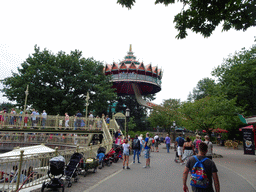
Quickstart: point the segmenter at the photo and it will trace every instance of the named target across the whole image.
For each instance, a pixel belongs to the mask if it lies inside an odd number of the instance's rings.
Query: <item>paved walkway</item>
[[[103,191],[108,192],[119,191],[124,192],[143,191],[147,192],[152,191],[167,191],[178,192],[182,191],[182,174],[184,169],[184,165],[182,166],[174,162],[175,154],[173,150],[168,154],[161,144],[159,153],[151,153],[151,168],[147,169],[142,168],[145,163],[145,159],[141,158],[142,164],[130,163],[131,170],[123,170],[121,160],[117,163],[113,164],[109,167],[105,167],[96,173],[91,173],[86,177],[80,176],[78,183],[73,183],[73,187],[64,189],[67,192],[94,192]],[[256,156],[243,155],[243,151],[241,147],[238,150],[228,149],[218,146],[214,146],[214,152],[223,156],[223,158],[218,158],[214,159],[218,169],[218,173],[221,187],[221,191],[244,192],[256,192]],[[130,161],[132,162],[132,156],[130,156]]]

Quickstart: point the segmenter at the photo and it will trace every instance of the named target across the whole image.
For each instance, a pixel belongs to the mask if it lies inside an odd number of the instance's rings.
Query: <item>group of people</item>
[[[213,184],[212,180],[214,181],[215,191],[218,192],[220,191],[220,186],[217,172],[218,172],[217,168],[212,158],[213,146],[210,140],[208,135],[204,136],[205,140],[202,141],[200,136],[196,134],[196,138],[193,142],[189,137],[186,137],[186,141],[183,137],[181,133],[175,140],[175,144],[181,165],[184,165],[186,159],[186,165],[184,169],[183,176],[183,191],[188,192],[187,179],[189,172],[191,173],[191,179],[190,177],[192,189],[193,192],[214,192],[213,188]],[[165,140],[167,151],[168,154],[169,152],[171,140],[167,133]],[[204,175],[200,181],[197,180],[203,172]]]

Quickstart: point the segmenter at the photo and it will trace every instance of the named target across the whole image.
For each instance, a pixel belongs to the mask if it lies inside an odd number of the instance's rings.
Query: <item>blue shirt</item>
[[[179,139],[181,138],[183,141],[184,144],[184,138],[183,138],[179,136],[179,137],[176,138],[176,142],[177,142],[179,146]]]
[[[149,138],[147,136],[145,139],[145,143],[149,141]],[[145,149],[149,149],[149,148],[146,144]]]
[[[165,143],[168,144],[170,144],[170,137],[166,137],[165,139]]]

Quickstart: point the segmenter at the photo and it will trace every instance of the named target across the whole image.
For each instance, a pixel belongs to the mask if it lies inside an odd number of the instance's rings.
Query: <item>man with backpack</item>
[[[190,173],[191,171],[191,176],[190,180],[191,180],[190,184],[192,187],[192,191],[195,192],[214,192],[212,182],[212,177],[214,181],[215,190],[216,192],[220,192],[220,186],[217,171],[218,173],[218,171],[214,162],[205,156],[208,150],[208,147],[206,143],[202,142],[199,145],[199,154],[195,156],[189,158],[186,164],[186,166],[183,173],[183,191],[185,192],[189,192],[188,188],[186,184],[189,171]]]
[[[183,145],[185,141],[183,137],[182,138],[182,134],[179,134],[179,137],[176,138],[176,142],[177,150],[179,158],[181,165],[183,165],[182,157],[183,153]]]
[[[132,145],[132,147],[134,156],[133,157],[133,163],[135,163],[135,157],[137,153],[137,158],[139,165],[140,163],[139,159],[140,151],[140,139],[139,141],[138,136],[137,134],[133,140]]]

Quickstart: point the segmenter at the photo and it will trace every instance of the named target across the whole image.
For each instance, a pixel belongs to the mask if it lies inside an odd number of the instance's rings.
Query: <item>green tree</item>
[[[219,95],[218,87],[213,79],[209,78],[204,78],[198,82],[196,87],[194,88],[192,93],[189,94],[188,99],[189,101],[198,100],[203,98],[207,96],[215,95]]]
[[[201,131],[205,130],[211,136],[211,130],[216,128],[220,128],[230,130],[233,128],[229,126],[236,122],[238,122],[239,118],[236,114],[241,110],[235,106],[236,104],[236,98],[229,100],[223,97],[214,96],[208,97],[203,98],[199,100],[195,100],[194,102],[187,102],[183,103],[180,109],[180,117],[179,115],[180,120],[185,127],[187,129],[195,131],[197,129]]]
[[[227,31],[232,28],[236,30],[242,30],[244,31],[251,27],[256,25],[256,13],[255,8],[256,2],[253,0],[245,0],[247,1],[239,0],[222,0],[218,1],[206,0],[201,1],[199,0],[156,0],[154,4],[159,4],[161,3],[165,5],[173,4],[179,2],[183,3],[183,9],[174,18],[175,27],[179,32],[176,38],[181,39],[185,38],[188,34],[187,33],[187,29],[191,29],[193,32],[200,33],[205,37],[209,37],[218,25],[223,22],[222,30]],[[134,4],[137,0],[117,0],[117,3],[130,9]]]
[[[15,108],[17,106],[15,104],[8,102],[4,102],[0,104],[0,110],[1,112],[3,108],[6,108],[7,112],[10,112],[12,108]]]
[[[152,113],[150,114],[149,121],[151,125],[151,126],[155,127],[159,126],[165,128],[170,134],[170,128],[173,124],[173,121],[175,121],[177,125],[180,125],[180,121],[178,117],[179,115],[178,109],[180,108],[181,104],[180,100],[178,99],[167,99],[169,100],[164,100],[164,101],[161,105],[157,106],[154,107]]]
[[[28,104],[40,111],[46,110],[48,114],[56,115],[57,114],[64,115],[65,112],[69,112],[69,114],[74,114],[78,110],[82,111],[85,107],[85,102],[86,92],[90,93],[90,100],[89,110],[93,110],[98,114],[106,112],[108,105],[108,101],[116,98],[115,94],[111,88],[112,84],[109,80],[110,79],[103,74],[103,65],[102,63],[91,58],[82,58],[82,52],[77,50],[69,52],[70,54],[61,51],[55,55],[51,52],[45,49],[41,52],[39,47],[35,46],[34,50],[35,52],[31,55],[21,64],[21,68],[18,68],[18,73],[13,73],[11,77],[5,78],[3,82],[4,88],[2,90],[9,100],[16,101],[18,106],[23,106],[24,102],[26,86],[29,84]]]
[[[136,125],[134,131],[141,131],[148,130],[149,128],[147,125],[147,108],[139,104],[136,99],[134,95],[124,95],[122,96],[118,96],[117,103],[115,111],[118,112],[123,112],[121,113],[125,114],[127,108],[131,109],[130,110],[130,117],[134,117],[134,121]],[[154,96],[154,94],[151,95],[143,96],[143,100],[144,99],[148,101],[151,101],[155,99]]]
[[[229,58],[225,59],[221,66],[218,67],[211,73],[218,78],[219,84],[223,93],[226,94],[228,99],[232,99],[236,97],[237,99],[237,106],[244,108],[246,115],[256,115],[256,56],[256,46],[254,45],[251,49],[247,50],[244,48],[240,51],[235,53],[235,54],[230,56]]]

